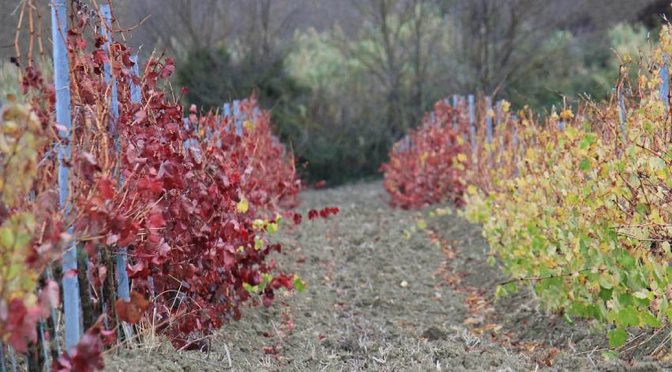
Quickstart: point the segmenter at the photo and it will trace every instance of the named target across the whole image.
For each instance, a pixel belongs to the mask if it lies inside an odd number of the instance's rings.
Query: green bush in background
[[[392,46],[387,44],[376,24],[364,24],[356,35],[348,34],[338,28],[320,32],[311,29],[297,33],[287,45],[276,46],[274,53],[264,54],[236,43],[210,50],[199,50],[187,53],[184,63],[178,63],[177,83],[190,89],[184,101],[212,108],[221,107],[222,103],[256,93],[264,106],[272,110],[277,134],[294,149],[305,179],[311,181],[326,180],[332,185],[366,177],[377,177],[380,164],[386,161],[389,149],[410,127],[414,127],[437,100],[455,94],[479,93],[462,91],[467,85],[470,68],[463,59],[453,36],[456,30],[450,20],[432,12],[424,15],[423,36],[418,38],[412,18],[403,22],[392,16],[389,27],[398,30]],[[598,101],[608,96],[618,76],[620,63],[613,53],[629,58],[636,58],[651,42],[646,28],[629,25],[618,25],[606,32],[577,36],[567,31],[553,31],[540,48],[535,49],[533,63],[499,90],[498,96],[511,101],[515,107],[525,105],[541,111],[562,105],[565,97],[572,103],[587,96]],[[521,45],[518,53],[526,53],[535,45]],[[419,60],[414,53],[422,53]]]

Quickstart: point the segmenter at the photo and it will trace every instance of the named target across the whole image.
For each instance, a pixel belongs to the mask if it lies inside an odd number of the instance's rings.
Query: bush
[[[0,112],[0,157],[3,165],[0,169],[0,250],[0,263],[4,269],[0,278],[0,309],[4,309],[0,314],[0,337],[19,352],[26,352],[29,342],[37,342],[37,322],[48,317],[51,309],[57,307],[59,294],[58,285],[52,280],[40,285],[40,277],[50,261],[56,258],[61,244],[60,235],[48,234],[59,221],[52,219],[50,206],[44,202],[46,193],[38,194],[37,203],[31,203],[28,198],[29,193],[35,189],[37,182],[39,154],[43,148],[45,135],[38,119],[31,111],[31,107],[11,101]]]
[[[166,336],[177,346],[199,348],[201,339],[228,321],[241,317],[241,307],[247,304],[271,305],[276,292],[282,288],[291,290],[298,279],[279,270],[269,256],[282,248],[270,241],[270,234],[277,230],[285,207],[294,207],[300,186],[296,178],[292,155],[271,135],[268,112],[258,111],[254,99],[243,103],[243,113],[247,118],[242,138],[231,129],[232,122],[208,113],[200,118],[193,109],[185,123],[181,104],[174,99],[167,82],[176,69],[171,58],[150,57],[138,75],[133,72],[132,51],[122,43],[112,40],[108,48],[104,43],[88,43],[96,27],[88,23],[99,20],[73,8],[75,21],[68,34],[73,132],[68,143],[72,149],[72,158],[67,164],[69,168],[69,198],[63,206],[54,198],[58,161],[49,151],[61,141],[56,135],[61,129],[54,119],[54,89],[35,67],[24,70],[21,87],[32,106],[29,129],[43,131],[43,140],[37,150],[29,143],[22,143],[20,160],[28,162],[20,169],[26,173],[8,179],[4,197],[15,195],[23,203],[46,213],[50,211],[62,222],[52,227],[45,216],[39,219],[42,236],[38,241],[47,243],[69,235],[81,250],[79,266],[89,268],[79,273],[83,320],[90,336],[82,338],[82,353],[103,350],[98,336],[109,334],[95,318],[105,314],[113,330],[122,320],[131,324],[144,322]],[[8,266],[19,267],[29,251],[23,236],[37,230],[28,215],[22,219],[10,218],[22,245],[12,245],[23,252],[5,260]],[[31,254],[25,273],[29,277],[19,295],[29,298],[49,249],[39,246],[41,255]],[[130,299],[115,298],[117,269],[126,270],[132,281]],[[113,109],[110,85],[104,74],[106,62],[112,66],[111,73],[117,84],[118,113]],[[0,323],[0,331],[11,335],[18,320],[11,318]],[[115,265],[115,256],[122,255],[126,248],[130,259],[127,267]],[[47,196],[34,204],[28,197],[28,191]],[[10,116],[2,127],[15,135],[13,122]],[[30,306],[37,304],[35,298],[27,304],[31,322],[37,321]],[[139,102],[132,99],[131,84],[139,88]],[[6,137],[0,137],[0,152],[9,142]],[[34,328],[20,330],[32,340]],[[19,187],[12,182],[27,181]]]
[[[618,99],[603,105],[589,104],[585,112],[572,120],[572,112],[566,110],[538,124],[525,112],[520,121],[511,123],[519,137],[514,146],[503,152],[510,166],[481,169],[479,177],[491,180],[486,185],[470,186],[465,214],[470,220],[484,225],[484,234],[496,256],[514,281],[498,289],[500,295],[512,291],[518,283],[531,283],[541,302],[550,310],[573,316],[588,318],[612,325],[609,335],[610,346],[618,347],[627,341],[626,327],[660,327],[669,321],[672,310],[672,272],[668,265],[672,259],[670,221],[672,175],[671,170],[669,113],[660,97],[658,76],[643,74],[638,77],[635,95],[626,100],[627,112],[626,135],[621,132]],[[654,54],[655,67],[663,66],[663,54],[672,52],[672,30],[667,26],[661,33],[662,46]],[[564,120],[567,130],[558,129],[559,120]]]
[[[419,208],[442,202],[452,202],[461,206],[465,188],[464,173],[468,163],[466,154],[467,146],[462,135],[468,131],[468,123],[463,115],[443,101],[436,103],[433,113],[425,116],[422,126],[415,130],[411,130],[406,138],[395,144],[390,153],[390,161],[381,167],[384,174],[384,187],[390,195],[392,206],[404,208]]]
[[[239,117],[223,117],[210,113],[199,118],[196,115],[196,106],[192,105],[190,116],[191,124],[197,131],[199,142],[208,141],[213,135],[221,145],[225,155],[237,164],[241,176],[241,185],[247,200],[257,208],[271,213],[273,218],[280,211],[293,208],[298,205],[298,195],[301,189],[301,183],[297,176],[293,153],[286,148],[272,132],[270,112],[260,108],[255,97],[241,101]],[[243,130],[240,134],[236,132],[236,120]]]

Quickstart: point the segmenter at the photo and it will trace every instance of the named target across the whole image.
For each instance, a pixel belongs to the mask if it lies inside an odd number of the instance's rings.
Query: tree
[[[429,77],[429,66],[433,58],[432,51],[441,32],[441,27],[430,27],[433,20],[432,14],[436,11],[437,2],[433,0],[367,0],[365,1],[352,1],[353,6],[357,7],[365,23],[359,36],[364,42],[352,43],[350,37],[344,33],[336,40],[343,55],[364,65],[381,87],[385,98],[385,122],[392,128],[391,135],[395,139],[416,122],[427,107],[428,101],[425,87]]]
[[[542,64],[549,58],[554,58],[554,54],[542,55],[538,52],[553,33],[559,30],[567,30],[575,34],[604,30],[617,21],[632,19],[648,4],[654,0],[565,0],[550,2],[534,0],[444,0],[442,6],[444,13],[454,26],[453,37],[453,49],[460,52],[454,55],[463,69],[466,78],[460,81],[461,90],[471,92],[492,92],[520,79],[533,66]]]
[[[155,48],[167,49],[169,54],[184,58],[189,52],[199,50],[221,46],[225,43],[230,33],[229,16],[232,0],[201,0],[197,1],[183,0],[120,0],[126,4],[117,7],[121,12],[117,17],[126,25],[132,25],[137,24],[144,20],[140,31],[135,33],[133,41],[138,46],[142,45],[151,51]]]

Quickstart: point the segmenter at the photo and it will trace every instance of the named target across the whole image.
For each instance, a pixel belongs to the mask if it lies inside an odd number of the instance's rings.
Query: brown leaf
[[[115,304],[116,313],[119,318],[124,321],[131,324],[136,324],[140,320],[142,315],[149,307],[150,303],[144,296],[137,292],[132,291],[130,295],[130,301],[128,302],[121,299],[118,299]]]

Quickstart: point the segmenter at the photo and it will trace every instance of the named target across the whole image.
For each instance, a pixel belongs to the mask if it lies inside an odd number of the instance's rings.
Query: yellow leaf
[[[250,131],[255,128],[255,124],[251,121],[248,120],[244,122],[243,125],[245,129],[245,130]]]
[[[574,116],[574,115],[571,109],[566,109],[561,112],[560,117],[564,120],[569,120],[573,118]]]
[[[505,100],[503,100],[501,104],[502,111],[505,113],[508,113],[510,109],[511,103]]]
[[[253,227],[258,230],[260,230],[264,228],[266,224],[266,222],[260,219],[257,219],[253,221]]]
[[[429,155],[427,152],[423,152],[421,155],[420,159],[421,163],[421,164],[425,164],[426,161]]]
[[[249,203],[247,199],[245,198],[241,198],[241,199],[237,204],[237,211],[240,213],[246,213],[249,209]]]

